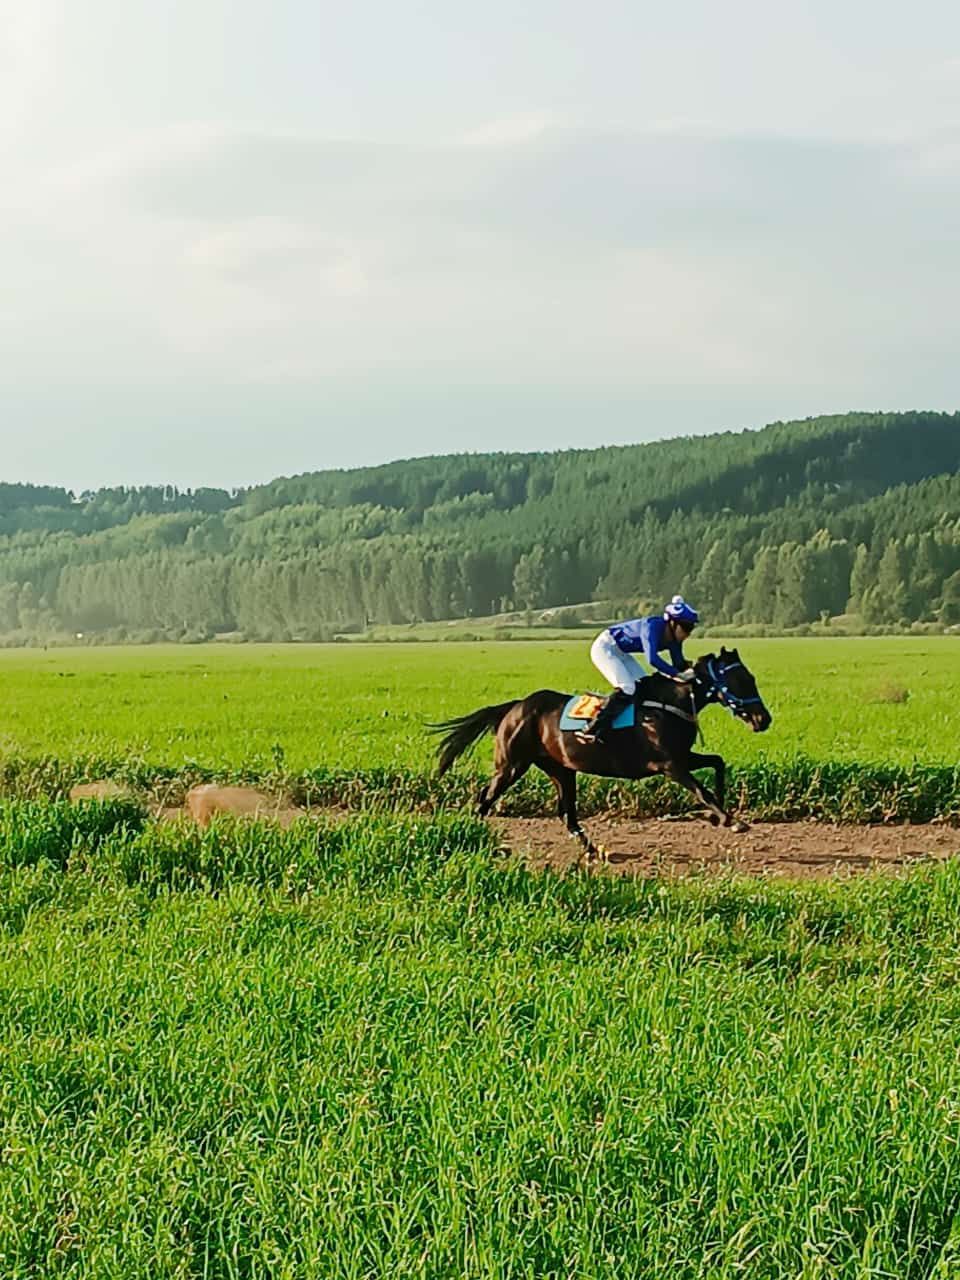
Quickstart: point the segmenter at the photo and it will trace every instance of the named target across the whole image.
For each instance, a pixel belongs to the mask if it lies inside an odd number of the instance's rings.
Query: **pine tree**
[[[896,539],[892,539],[887,545],[880,560],[877,576],[877,590],[879,610],[883,621],[897,622],[904,618],[908,607],[907,566],[903,545]]]
[[[727,592],[728,575],[730,566],[730,553],[724,540],[718,538],[713,541],[689,589],[690,596],[703,616],[715,619],[720,615]]]
[[[863,542],[857,546],[854,556],[850,577],[850,591],[848,605],[848,610],[853,613],[862,612],[865,593],[876,584],[876,572],[869,549]]]
[[[960,570],[947,577],[943,585],[942,600],[939,612],[940,619],[945,625],[954,626],[960,623]]]
[[[777,598],[778,572],[778,548],[766,547],[760,550],[752,568],[746,578],[744,589],[742,610],[744,619],[755,622],[772,622]]]
[[[545,598],[546,576],[545,554],[542,546],[538,544],[530,552],[521,556],[517,563],[513,578],[514,599],[517,607],[529,610],[543,607],[547,602]]]
[[[773,617],[774,622],[780,627],[793,627],[810,620],[814,615],[811,594],[814,572],[814,558],[806,546],[788,542],[780,547],[777,558],[777,586]]]

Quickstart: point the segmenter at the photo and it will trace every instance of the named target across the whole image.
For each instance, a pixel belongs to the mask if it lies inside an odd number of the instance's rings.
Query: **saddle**
[[[697,716],[684,709],[669,705],[649,697],[647,688],[650,676],[638,681],[635,698],[618,713],[610,726],[613,730],[635,726],[638,714],[643,721],[651,721],[668,714],[697,725]],[[590,692],[572,696],[565,705],[561,714],[560,729],[573,732],[584,729],[584,724],[594,719],[606,699],[604,695]]]
[[[604,695],[590,692],[575,695],[569,699],[562,711],[559,726],[561,730],[572,731],[582,730],[585,724],[595,718],[606,699]],[[632,701],[615,718],[612,724],[613,729],[627,728],[635,725],[635,705]]]

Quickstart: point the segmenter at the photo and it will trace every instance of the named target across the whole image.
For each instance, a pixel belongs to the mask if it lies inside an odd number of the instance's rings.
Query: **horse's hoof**
[[[713,827],[717,827],[720,823],[720,819],[716,815],[712,813],[708,815],[708,820]]]
[[[740,820],[736,820],[731,823],[730,830],[736,834],[741,834],[750,830],[749,824]]]

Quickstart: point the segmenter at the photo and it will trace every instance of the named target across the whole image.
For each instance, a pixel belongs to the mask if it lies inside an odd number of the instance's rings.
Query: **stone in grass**
[[[216,815],[275,820],[283,826],[287,826],[304,815],[304,811],[286,804],[282,799],[271,796],[252,788],[236,786],[223,786],[216,784],[203,784],[191,789],[186,796],[185,810],[200,826],[207,826]]]
[[[70,802],[124,800],[139,803],[140,799],[136,792],[130,785],[111,779],[106,779],[76,785],[69,791],[69,798]]]

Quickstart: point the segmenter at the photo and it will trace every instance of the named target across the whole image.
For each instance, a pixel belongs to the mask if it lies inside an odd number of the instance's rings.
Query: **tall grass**
[[[361,814],[339,823],[276,828],[220,823],[205,831],[141,827],[117,804],[74,811],[0,804],[0,1274],[11,1277],[618,1277],[948,1277],[960,1268],[960,1070],[954,1031],[960,1011],[960,869],[948,864],[852,883],[797,886],[722,878],[665,883],[532,875],[498,859],[490,828],[455,814],[424,818]]]
[[[108,777],[128,783],[142,794],[144,803],[180,804],[191,786],[208,781],[254,784],[282,793],[301,805],[324,808],[430,813],[472,807],[480,784],[486,777],[476,759],[439,779],[433,771],[379,767],[348,770],[323,766],[299,774],[277,769],[172,767],[114,757],[64,759],[15,757],[0,762],[0,796],[37,799],[66,797],[74,783]],[[960,765],[885,765],[796,758],[734,766],[728,770],[728,804],[747,817],[777,821],[809,818],[842,822],[960,822]],[[638,818],[689,812],[695,807],[689,793],[659,777],[633,783],[581,775],[577,782],[581,815],[604,814]],[[549,816],[555,812],[554,790],[546,777],[533,770],[500,803],[500,813],[518,816]]]

